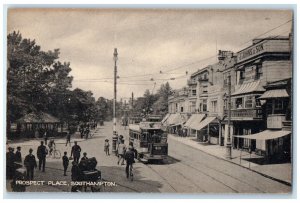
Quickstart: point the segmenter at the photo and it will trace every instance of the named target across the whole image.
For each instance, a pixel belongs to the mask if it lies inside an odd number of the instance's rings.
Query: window
[[[203,86],[203,93],[207,93],[207,86]]]
[[[240,72],[240,80],[246,79],[245,78],[245,72],[246,71],[242,70]]]
[[[184,110],[183,106],[182,108],[181,106],[181,112],[185,111]]]
[[[228,78],[227,74],[224,74],[223,77],[224,85],[228,85]]]
[[[196,102],[192,101],[194,102],[190,102],[190,113],[194,113],[196,110]]]
[[[192,92],[192,96],[196,96],[197,92],[196,89],[193,89]]]
[[[245,108],[253,108],[253,105],[252,96],[246,96],[245,99]]]
[[[275,110],[283,110],[284,108],[284,101],[283,100],[279,100],[277,99],[273,102],[275,102],[274,107]]]
[[[212,112],[217,112],[217,101],[211,101],[211,108]]]
[[[243,98],[236,98],[235,103],[235,107],[236,109],[240,109],[243,108]]]
[[[260,64],[256,66],[255,79],[260,79],[262,76],[263,75],[262,66],[261,64]]]
[[[203,100],[203,109],[201,110],[206,111],[207,111],[207,100],[205,100],[207,99]]]
[[[255,101],[256,107],[261,107],[261,104],[259,98],[261,96],[255,96]]]

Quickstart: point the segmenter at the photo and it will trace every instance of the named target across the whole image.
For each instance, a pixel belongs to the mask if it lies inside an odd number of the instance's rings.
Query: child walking
[[[64,152],[64,156],[62,157],[64,170],[64,176],[67,176],[66,173],[69,163],[69,158],[67,156],[67,152]]]

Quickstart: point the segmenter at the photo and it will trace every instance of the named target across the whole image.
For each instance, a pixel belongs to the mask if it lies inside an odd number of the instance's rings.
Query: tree
[[[158,97],[158,98],[154,104],[153,105],[154,112],[158,114],[166,114],[168,111],[168,97],[171,95],[172,91],[172,90],[168,82],[166,84],[162,84],[160,88],[157,93]]]
[[[37,112],[42,111],[49,113],[60,118],[59,114],[64,111],[65,105],[65,101],[62,101],[62,95],[67,95],[73,79],[69,74],[71,70],[70,63],[62,63],[58,61],[59,57],[59,49],[55,49],[52,51],[42,51],[40,46],[36,44],[35,40],[23,39],[21,33],[15,31],[7,35],[7,58],[8,62],[7,73],[7,123],[14,122],[21,117],[30,112],[35,111]]]
[[[18,32],[13,32],[7,36],[7,51],[8,49],[7,57],[8,61],[7,74],[7,110],[8,121],[13,122],[29,111],[40,111],[45,110],[47,98],[47,93],[49,90],[53,72],[51,66],[58,57],[59,53],[58,49],[46,52],[40,50],[40,46],[36,45],[35,40],[23,39],[21,34]]]

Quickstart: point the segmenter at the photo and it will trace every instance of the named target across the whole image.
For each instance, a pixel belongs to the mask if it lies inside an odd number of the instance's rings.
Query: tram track
[[[185,175],[174,168],[171,167],[165,164],[163,164],[163,166],[167,166],[167,168],[173,171],[174,171],[181,176],[186,180],[193,184],[195,186],[199,189],[200,189],[202,193],[208,192],[199,187],[199,185],[198,185],[192,180],[186,176]],[[151,166],[150,168],[153,170],[154,170]],[[168,184],[170,184],[169,182]]]
[[[179,164],[186,166],[190,168],[192,168],[197,171],[206,176],[209,177],[215,181],[230,189],[235,192],[237,193],[240,191],[238,191],[225,183],[219,180],[207,173],[205,173],[205,172],[194,167],[189,164],[186,163],[188,162],[180,162]],[[172,170],[175,170],[173,167]],[[203,191],[206,192],[208,191]]]
[[[196,163],[201,167],[205,167],[207,169],[212,170],[218,173],[233,179],[246,185],[253,188],[259,192],[263,193],[267,193],[266,192],[255,186],[250,184],[247,182],[243,180],[233,176],[230,174],[224,172],[215,168],[210,166],[204,162],[200,161],[202,162]],[[207,173],[206,173],[202,170],[191,165],[184,161],[181,161],[181,164],[183,164],[195,170],[212,178],[218,182],[232,189],[237,192],[239,192],[238,191],[229,186],[225,183],[213,177]],[[176,154],[176,156],[179,156],[181,160],[186,159],[186,157],[182,155]]]
[[[174,191],[175,192],[177,193],[178,191],[171,185],[167,179],[163,177],[160,173],[155,170],[149,165],[144,164],[148,167],[147,168],[151,169],[151,170],[165,181]]]

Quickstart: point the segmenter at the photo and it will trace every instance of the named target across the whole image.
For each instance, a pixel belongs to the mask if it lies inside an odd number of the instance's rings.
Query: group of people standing
[[[25,168],[26,166],[26,176],[27,180],[33,180],[34,178],[34,170],[38,167],[39,171],[45,172],[46,162],[46,158],[49,152],[50,154],[52,149],[48,150],[46,146],[45,144],[44,146],[44,141],[41,141],[40,144],[37,149],[37,158],[33,155],[33,151],[34,151],[31,147],[29,150],[29,154],[25,156],[24,163]],[[14,148],[12,147],[8,147],[8,151],[6,154],[6,161],[7,159],[6,169],[7,179],[14,179],[16,171],[17,167],[18,169],[17,163],[21,168],[22,166],[22,160],[21,147],[19,146],[18,145],[16,153],[14,153]],[[78,165],[81,154],[81,148],[77,143],[77,141],[75,141],[73,146],[71,150],[71,156],[69,157],[68,158],[67,153],[65,150],[64,155],[62,158],[64,171],[64,175],[66,175],[66,172],[69,164],[69,160],[73,157],[75,163]],[[85,160],[89,158],[87,158],[87,154],[85,151],[81,160]],[[37,161],[38,158],[38,164]]]
[[[97,127],[97,123],[84,123],[86,124],[81,124],[79,127],[79,131],[82,139],[83,138],[85,137],[87,140],[90,135],[91,135],[90,132],[91,134],[90,130],[92,130],[96,128]]]

